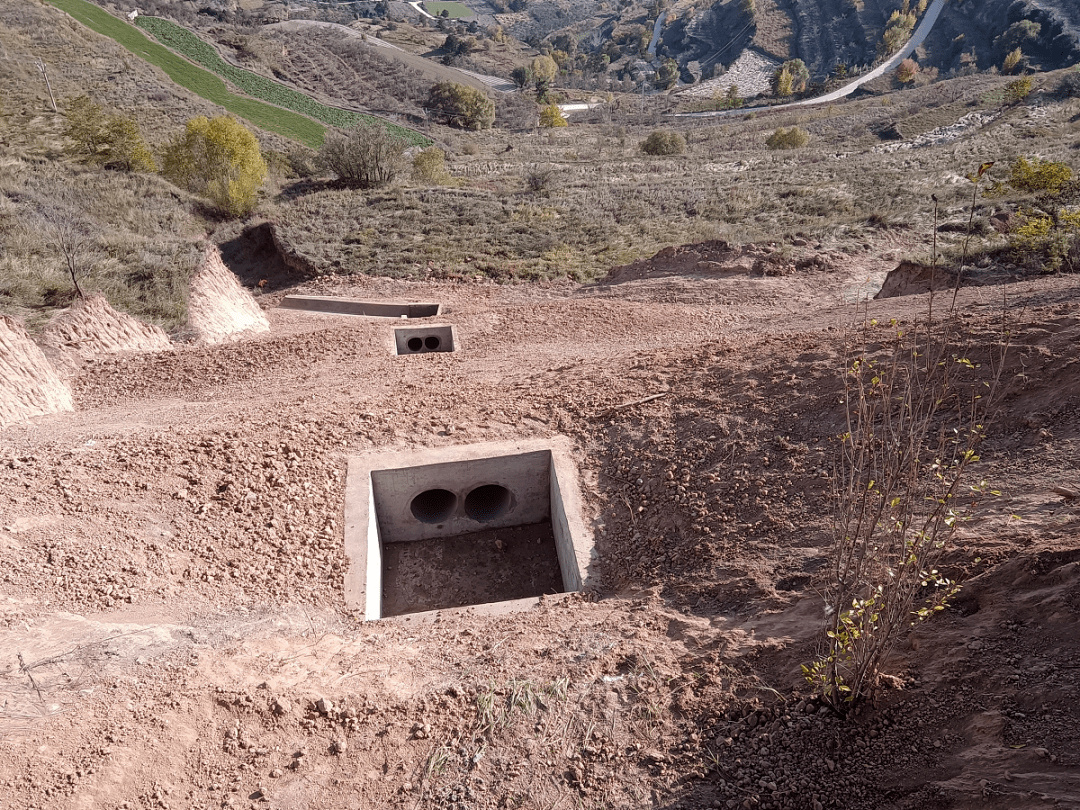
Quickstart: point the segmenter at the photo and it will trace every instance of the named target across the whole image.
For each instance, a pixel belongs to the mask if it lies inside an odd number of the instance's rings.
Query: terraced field
[[[223,78],[248,95],[339,128],[347,128],[365,121],[382,121],[372,116],[323,104],[304,94],[278,82],[226,62],[212,46],[188,30],[170,21],[159,17],[141,16],[135,21],[138,26],[152,35],[165,46],[185,56],[218,76]],[[382,122],[392,133],[414,145],[426,145],[431,142],[415,131],[386,122]]]

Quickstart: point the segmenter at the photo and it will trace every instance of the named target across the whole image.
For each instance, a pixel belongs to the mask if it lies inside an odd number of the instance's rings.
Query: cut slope
[[[61,380],[40,349],[33,343],[28,334],[18,322],[6,316],[0,315],[0,427],[37,416],[73,409],[71,392]]]
[[[269,324],[265,316],[249,293],[245,291],[223,263],[217,247],[211,246],[205,250],[199,266],[192,279],[189,309],[188,332],[201,344],[214,344],[232,340],[244,333],[269,332]]]

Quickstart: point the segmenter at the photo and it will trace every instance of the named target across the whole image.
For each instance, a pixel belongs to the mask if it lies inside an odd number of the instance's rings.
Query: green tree
[[[242,216],[251,212],[257,203],[258,193],[267,177],[267,166],[260,152],[258,141],[252,133],[236,120],[227,116],[219,116],[212,119],[198,117],[188,121],[183,133],[179,134],[164,150],[162,174],[175,184],[209,199],[225,212],[234,216]]]
[[[385,186],[394,180],[401,168],[402,156],[407,144],[394,136],[382,124],[375,122],[363,122],[347,131],[339,130],[328,132],[320,152],[320,159],[341,181],[352,187],[366,189]]]
[[[511,71],[510,78],[519,89],[524,89],[532,83],[533,79],[531,71],[528,66],[517,66]]]
[[[493,101],[481,91],[464,85],[448,82],[440,82],[431,87],[426,107],[448,123],[465,129],[478,130],[489,128],[493,125],[495,118],[495,106]]]
[[[1023,100],[1030,94],[1032,87],[1032,79],[1029,77],[1024,77],[1008,83],[1005,89],[1004,102],[1007,104],[1016,104]]]
[[[152,172],[157,169],[151,151],[142,136],[140,128],[134,118],[122,115],[109,116],[102,107],[85,96],[81,96],[67,103],[65,111],[66,122],[65,135],[74,142],[71,151],[91,163],[127,171]]]
[[[661,89],[669,89],[675,85],[679,77],[679,67],[677,61],[671,58],[667,58],[663,62],[657,72],[655,78],[656,86]]]
[[[804,91],[807,86],[810,76],[809,71],[802,59],[795,59],[785,62],[774,74],[772,80],[773,93],[779,96],[785,96]]]
[[[1005,56],[1002,66],[1002,72],[1006,74],[1012,74],[1021,62],[1023,57],[1022,51],[1020,47],[1016,47]]]
[[[909,39],[916,23],[916,14],[897,10],[892,12],[878,49],[881,56],[885,56],[894,53]]]
[[[548,86],[555,78],[558,72],[558,65],[550,56],[542,55],[533,59],[531,63],[530,68],[538,93],[542,94],[547,91]]]
[[[543,107],[540,112],[539,119],[540,126],[548,128],[565,127],[569,124],[556,103],[552,103]]]
[[[655,130],[641,144],[641,150],[646,154],[657,156],[680,155],[685,151],[686,143],[682,135],[671,130]]]

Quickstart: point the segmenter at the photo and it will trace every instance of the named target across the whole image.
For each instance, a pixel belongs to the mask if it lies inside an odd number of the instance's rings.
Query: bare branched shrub
[[[350,186],[365,189],[382,187],[392,182],[402,168],[402,156],[407,144],[393,135],[382,124],[362,123],[346,132],[338,131],[328,132],[319,154],[321,162],[343,182]]]
[[[937,325],[930,320],[906,333],[894,321],[883,348],[873,352],[876,322],[866,324],[860,340],[848,350],[843,380],[847,421],[834,471],[833,567],[826,590],[825,648],[818,659],[803,667],[804,675],[836,710],[873,692],[880,665],[909,626],[940,611],[959,588],[939,571],[966,506],[961,506],[961,494],[994,494],[984,482],[968,483],[970,466],[979,460],[978,451],[999,385],[1005,342],[996,347],[998,363],[988,376],[968,357],[968,347],[952,319]]]

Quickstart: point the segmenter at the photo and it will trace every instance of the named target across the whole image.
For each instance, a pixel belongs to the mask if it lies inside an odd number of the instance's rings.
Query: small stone
[[[275,698],[272,704],[272,710],[275,715],[281,716],[289,714],[292,709],[291,703],[283,698]]]
[[[332,701],[324,697],[318,699],[315,705],[318,712],[323,715],[328,715],[333,711],[334,705]]]
[[[284,771],[280,768],[273,768],[269,773],[270,778],[279,778],[283,775]]]

